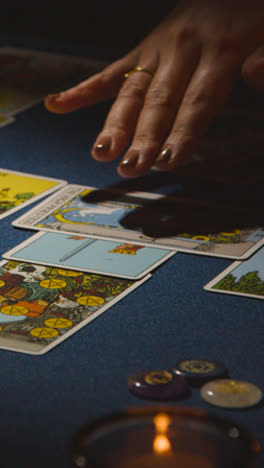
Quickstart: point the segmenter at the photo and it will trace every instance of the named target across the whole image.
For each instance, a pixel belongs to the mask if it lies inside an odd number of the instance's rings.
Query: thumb
[[[242,66],[242,75],[245,80],[250,87],[258,91],[264,91],[264,44],[254,51],[251,55],[247,57]]]

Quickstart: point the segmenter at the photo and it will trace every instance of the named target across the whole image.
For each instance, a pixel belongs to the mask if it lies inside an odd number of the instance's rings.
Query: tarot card
[[[248,259],[242,262],[237,261],[233,263],[219,275],[207,284],[204,288],[209,291],[228,294],[232,294],[251,297],[260,299],[264,299],[264,247],[263,247]]]
[[[136,280],[141,278],[175,254],[175,252],[128,243],[124,243],[113,241],[59,233],[45,232],[40,232],[3,255],[4,258],[41,264],[56,266],[62,268],[89,272]]]
[[[5,217],[49,194],[60,188],[66,184],[66,182],[58,179],[44,177],[36,175],[0,168],[0,219]]]
[[[10,124],[11,123],[15,122],[15,118],[14,117],[3,114],[0,113],[0,128],[4,127]]]
[[[73,80],[79,80],[83,78],[87,78],[101,69],[106,63],[95,60],[30,50],[21,48],[7,47],[2,47],[0,50],[0,113],[7,115],[14,115],[30,107],[39,102],[48,94],[57,92],[73,83]]]
[[[31,354],[43,354],[59,344],[120,300],[148,279],[150,275],[145,276],[142,280],[134,282],[126,279],[115,278],[75,271],[12,261],[3,261],[0,265],[0,348]]]
[[[205,201],[195,201],[188,199],[167,197],[155,194],[142,192],[124,192],[120,190],[103,190],[77,185],[69,185],[15,221],[14,226],[38,230],[51,231],[115,240],[171,250],[188,252],[205,255],[238,259],[246,258],[262,244],[264,236],[264,232],[262,228],[249,223],[249,228],[244,223],[240,229],[238,224],[247,221],[248,211],[239,211],[239,219],[236,210],[225,205],[217,207],[209,202]],[[208,232],[203,228],[202,232],[197,231],[202,224],[206,225]],[[226,230],[220,230],[221,226],[227,226]],[[263,220],[262,212],[258,219]],[[220,217],[225,216],[224,222]]]

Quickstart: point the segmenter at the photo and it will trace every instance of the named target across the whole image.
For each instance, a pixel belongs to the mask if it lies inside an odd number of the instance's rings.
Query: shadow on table
[[[155,192],[159,191],[167,194],[161,199],[143,200],[141,205],[123,217],[120,224],[126,229],[139,231],[143,234],[152,237],[162,237],[175,236],[180,233],[184,233],[204,235],[223,231],[230,232],[237,230],[249,230],[264,225],[263,193],[264,175],[264,96],[248,89],[242,82],[238,82],[228,105],[224,110],[215,120],[201,144],[193,162],[188,166],[182,167],[173,173],[152,171],[141,177],[133,179],[127,179],[104,190],[99,190],[88,195],[87,201],[96,203],[110,200],[118,200],[120,196],[120,191],[126,193],[133,191]]]
[[[263,226],[264,212],[262,199],[263,187],[263,182],[248,184],[244,186],[224,183],[212,185],[211,181],[207,184],[200,180],[191,181],[180,175],[173,183],[177,182],[177,189],[173,191],[173,184],[170,193],[161,198],[147,199],[142,196],[136,197],[130,191],[133,187],[124,184],[120,184],[104,190],[97,190],[87,195],[83,200],[89,203],[97,203],[112,202],[123,203],[136,206],[133,210],[127,212],[120,221],[121,226],[130,230],[139,231],[144,235],[155,238],[162,237],[176,236],[182,233],[187,233],[191,235],[204,235],[222,232],[233,232],[237,230],[250,230]],[[162,176],[158,174],[144,176],[141,180],[144,184],[145,190],[153,191],[153,187],[162,184]],[[140,188],[138,182],[136,188]]]

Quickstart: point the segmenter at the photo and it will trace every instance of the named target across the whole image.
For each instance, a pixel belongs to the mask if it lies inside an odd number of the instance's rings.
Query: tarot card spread
[[[94,273],[119,277],[136,280],[141,278],[176,253],[167,250],[154,248],[126,243],[97,239],[75,235],[70,235],[59,233],[40,232],[30,238],[7,253],[3,254],[4,258],[53,266]]]
[[[145,276],[142,281],[133,282],[124,279],[114,278],[80,272],[13,261],[3,261],[0,265],[0,348],[31,354],[43,354],[70,336],[85,325],[94,319],[145,281],[151,276]]]
[[[239,227],[240,220],[249,217],[249,210],[244,212],[224,206],[216,207],[209,203],[184,199],[174,199],[150,193],[139,192],[123,193],[119,191],[102,190],[78,185],[68,185],[43,203],[15,221],[14,226],[30,229],[68,233],[127,242],[172,250],[237,259],[247,258],[263,243],[264,231],[259,223],[255,227],[249,219],[249,227]],[[196,229],[202,223],[208,227],[208,232],[194,232],[194,225]],[[222,226],[227,226],[231,229],[215,231]],[[225,217],[225,221],[221,223],[221,215]],[[217,216],[212,217],[215,211]]]

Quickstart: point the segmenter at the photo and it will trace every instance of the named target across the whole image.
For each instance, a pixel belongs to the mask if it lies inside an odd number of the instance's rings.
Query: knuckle
[[[106,67],[103,71],[99,72],[98,76],[100,80],[100,84],[103,86],[107,85],[112,79],[113,77],[113,75],[110,69],[110,68]]]
[[[179,24],[177,28],[176,29],[174,24],[168,28],[167,35],[167,44],[169,44],[175,48],[175,44],[178,47],[184,47],[189,44],[194,42],[196,39],[197,34],[194,25],[187,21],[185,23],[180,25]]]
[[[106,69],[103,70],[93,75],[93,77],[96,77],[99,85],[102,87],[109,85],[113,78],[113,75],[110,70]],[[79,93],[84,95],[86,94],[89,87],[90,77],[80,82],[77,86],[78,91]]]
[[[175,38],[177,45],[182,46],[191,41],[193,42],[194,37],[195,35],[195,31],[194,27],[189,24],[185,24],[175,32]]]
[[[172,107],[174,102],[173,95],[173,91],[161,83],[160,83],[151,89],[150,89],[146,96],[145,100],[145,104],[146,108],[161,107],[171,108]]]
[[[203,106],[211,100],[212,94],[211,90],[208,89],[210,88],[204,88],[200,89],[188,90],[185,95],[184,102],[189,106],[193,106],[198,107]]]
[[[186,91],[184,99],[185,104],[198,107],[206,105],[213,101],[223,97],[227,93],[227,88],[228,80],[224,78],[221,74],[217,74],[214,70],[204,70],[200,77],[200,81],[198,85],[192,87]]]
[[[152,135],[145,132],[137,135],[136,136],[134,140],[134,145],[147,146],[149,151],[153,152],[157,152],[160,145],[160,143],[158,139],[153,135]]]
[[[221,37],[221,38],[213,40],[212,45],[212,49],[214,57],[218,60],[221,59],[221,60],[226,57],[234,58],[240,50],[240,45],[236,39],[235,37],[231,36],[231,34],[226,33],[226,34]]]
[[[118,97],[124,99],[122,98],[128,99],[126,98],[139,100],[141,102],[145,101],[144,100],[146,91],[145,90],[141,85],[131,80],[128,80],[121,89]]]
[[[104,127],[108,130],[109,130],[114,133],[120,135],[120,136],[125,135],[129,132],[129,126],[124,122],[117,118],[112,118],[110,122]]]

